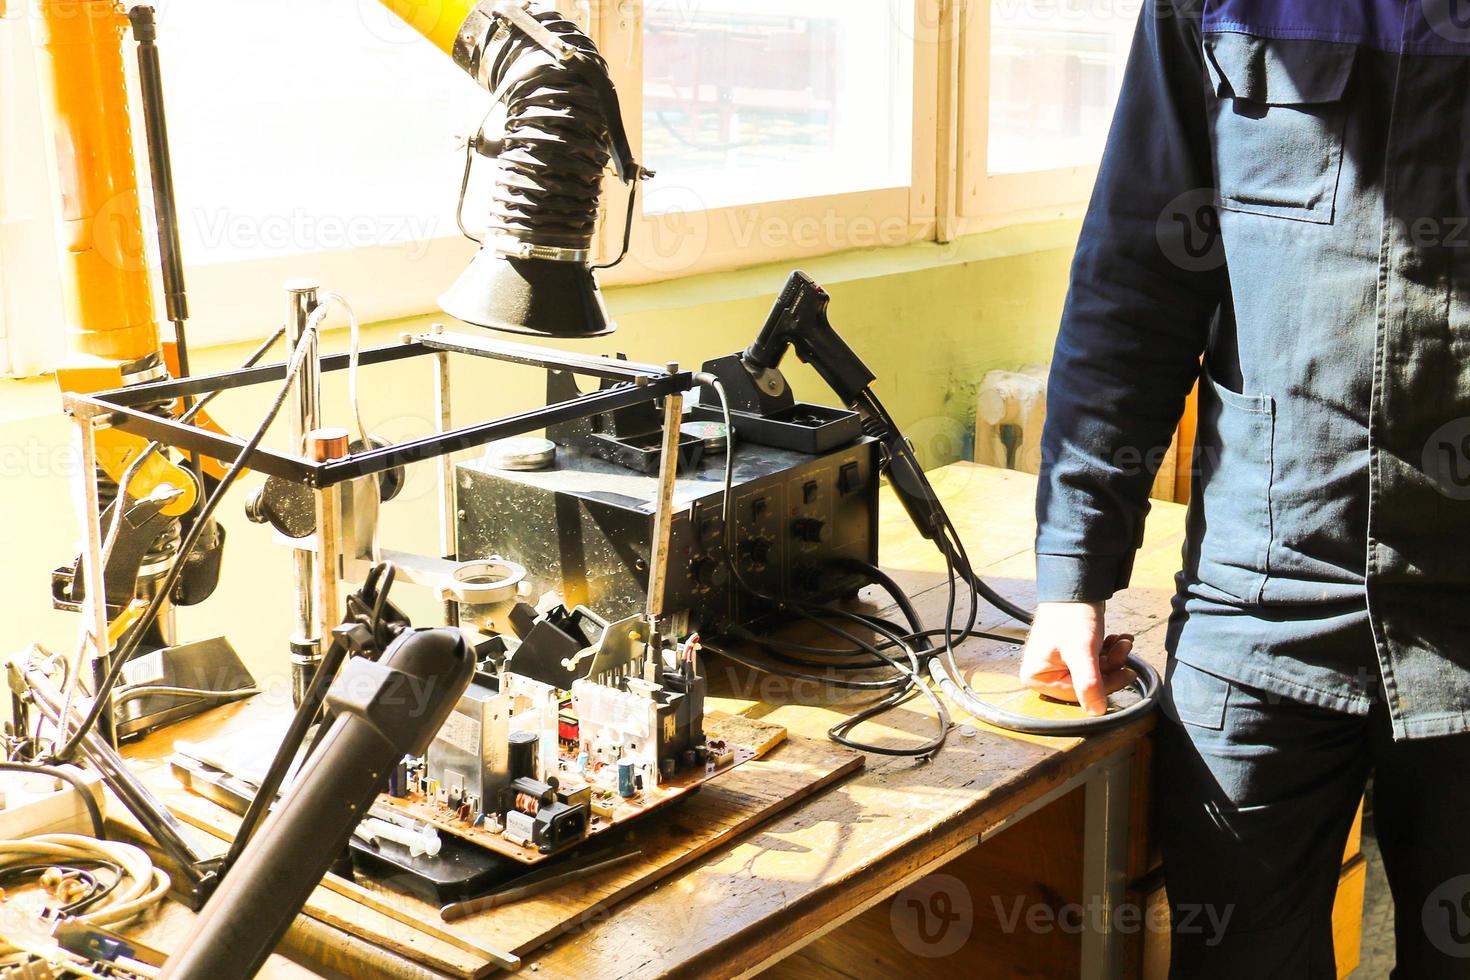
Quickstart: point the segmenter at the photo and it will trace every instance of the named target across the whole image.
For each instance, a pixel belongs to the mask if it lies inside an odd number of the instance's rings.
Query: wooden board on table
[[[358,884],[330,875],[309,899],[305,914],[452,977],[477,977],[496,970],[498,957],[528,954],[559,934],[595,921],[604,910],[759,825],[763,821],[863,768],[863,755],[828,743],[798,736],[788,738],[780,727],[716,714],[707,717],[707,730],[729,738],[722,724],[773,747],[767,756],[749,761],[714,780],[666,813],[652,815],[632,832],[643,857],[628,864],[589,875],[574,884],[454,923],[443,923],[436,906],[365,879]],[[239,825],[237,816],[176,784],[162,758],[157,756],[144,779],[180,819],[223,839],[230,839]],[[251,723],[249,712],[233,717],[231,727]]]

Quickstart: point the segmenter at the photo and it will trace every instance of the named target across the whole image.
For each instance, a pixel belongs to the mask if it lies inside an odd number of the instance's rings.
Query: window
[[[630,259],[603,277],[605,282],[647,281],[694,272],[930,238],[934,234],[939,50],[920,28],[936,19],[941,0],[786,0],[648,0],[601,6],[598,39],[613,70],[636,154],[658,176],[640,187]],[[613,184],[604,248],[620,245],[624,197]]]
[[[663,181],[689,189],[711,208],[909,185],[912,177],[913,54],[911,5],[899,4],[894,16],[874,16],[868,5],[829,0],[794,5],[782,0],[712,0],[691,5],[651,4],[646,13],[643,32],[644,54],[643,125],[645,162]]]
[[[293,0],[255,0],[247,10],[224,0],[164,5],[160,15],[160,41],[184,256],[189,265],[193,343],[260,336],[277,325],[284,280],[305,274],[344,294],[364,320],[423,313],[466,264],[475,247],[461,238],[454,217],[463,160],[462,139],[480,123],[490,100],[461,70],[376,0],[300,3]],[[228,43],[193,43],[216,35],[228,24]]]
[[[1088,197],[1110,122],[1142,0],[971,0],[963,4],[958,27],[962,82],[957,88],[959,130],[952,235],[1019,221],[1079,214]]]
[[[634,153],[658,177],[639,186],[629,258],[600,277],[605,284],[642,282],[852,249],[948,238],[1004,224],[1079,213],[1091,187],[1141,0],[564,0],[561,8],[595,38],[610,65]],[[259,338],[279,323],[282,282],[308,275],[345,294],[365,321],[429,312],[475,251],[454,223],[464,142],[488,109],[489,96],[377,0],[256,0],[247,11],[223,0],[161,5],[160,41],[195,345]],[[40,141],[23,4],[0,23],[20,57],[0,57],[0,80],[9,96],[0,120],[0,244],[6,281],[0,308],[0,353],[13,371],[56,363],[55,290],[33,272],[53,247],[46,176],[32,145]],[[628,194],[609,176],[599,250],[608,259],[621,247]],[[481,224],[490,167],[480,166],[465,207],[467,226]],[[141,169],[141,112],[134,107]]]
[[[990,31],[990,122],[986,148],[990,174],[1009,174],[1089,166],[1099,159],[1114,107],[1141,0],[1053,0],[1049,3],[996,0],[992,7]]]
[[[161,29],[183,248],[199,264],[421,242],[457,234],[453,215],[462,161],[453,136],[468,132],[485,112],[488,99],[460,70],[387,9],[371,2],[301,3],[288,0],[255,0],[247,17],[227,0],[195,0],[166,7]],[[230,23],[229,45],[192,44],[189,39],[209,36],[222,23]]]
[[[59,276],[54,257],[56,248],[46,147],[41,135],[36,73],[24,4],[7,6],[0,1],[0,92],[5,94],[0,106],[0,376],[38,374],[56,365],[64,351]]]

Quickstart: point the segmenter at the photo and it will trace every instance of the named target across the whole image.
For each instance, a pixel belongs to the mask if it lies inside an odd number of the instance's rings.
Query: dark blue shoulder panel
[[[1470,54],[1470,0],[1206,0],[1203,15],[1203,31],[1236,32],[1286,39],[1311,39],[1354,43],[1386,51],[1406,50],[1417,54]]]

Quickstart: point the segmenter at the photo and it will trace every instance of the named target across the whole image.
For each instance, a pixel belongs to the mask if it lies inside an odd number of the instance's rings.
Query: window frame
[[[935,239],[939,222],[937,209],[941,48],[937,40],[947,0],[910,0],[914,3],[912,147],[911,177],[908,185],[666,214],[646,214],[643,205],[649,182],[639,188],[629,255],[622,264],[599,274],[604,286],[644,283],[771,262],[791,260],[859,248],[885,247]],[[592,20],[593,36],[609,64],[635,157],[643,159],[643,28],[645,0],[625,0],[614,4],[597,4]],[[619,254],[626,220],[628,190],[614,178],[605,183],[604,212],[599,251],[604,261]]]
[[[991,0],[952,0],[951,17],[955,67],[960,82],[946,94],[955,101],[957,122],[954,184],[957,189],[949,203],[945,239],[1028,222],[1081,217],[1098,174],[1099,162],[1044,170],[992,174],[989,169],[990,120],[991,114],[990,84],[993,45]]]
[[[26,5],[0,2],[0,91],[6,94],[0,106],[0,377],[38,375],[57,366],[65,352],[64,321],[53,209],[52,154],[42,135],[37,74]]]

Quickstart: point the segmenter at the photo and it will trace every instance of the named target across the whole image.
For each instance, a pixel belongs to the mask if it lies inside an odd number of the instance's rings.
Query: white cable
[[[368,434],[362,418],[358,394],[358,373],[361,343],[360,326],[352,307],[340,293],[329,291],[323,294],[323,303],[317,309],[324,310],[329,304],[334,302],[341,306],[348,318],[350,337],[348,379],[349,402],[358,431],[359,438],[364,449],[368,448]]]
[[[123,875],[111,892],[89,911],[74,917],[75,921],[111,929],[125,925],[157,906],[163,900],[171,885],[171,878],[162,869],[156,868],[143,850],[133,845],[72,834],[50,834],[25,839],[0,841],[0,871],[17,865],[55,863],[83,860],[111,862],[123,869]],[[0,938],[0,957],[20,952],[19,948]]]

